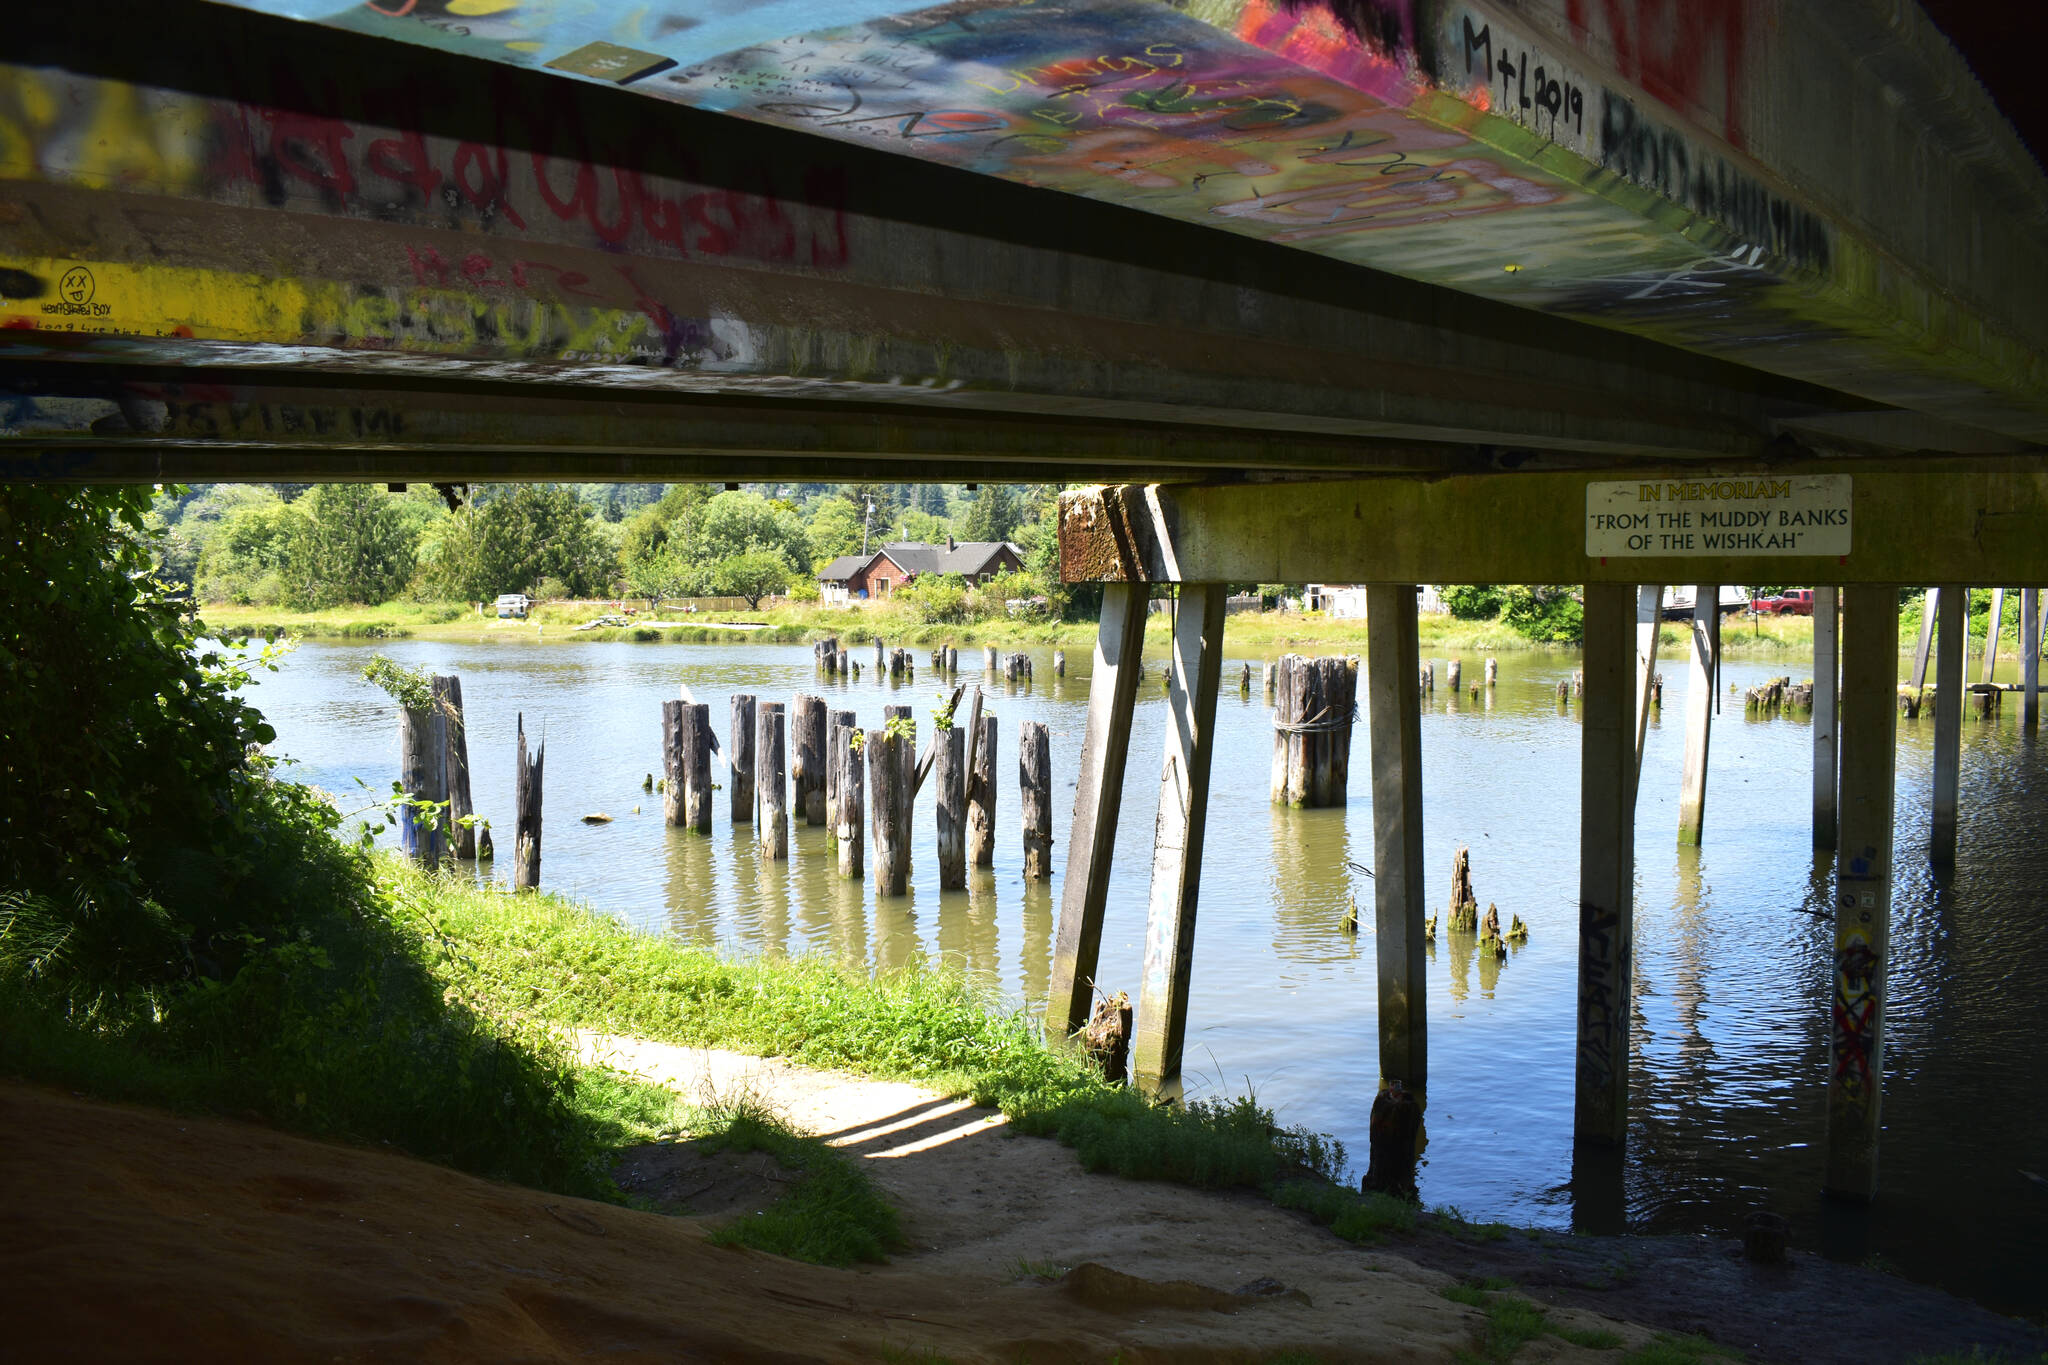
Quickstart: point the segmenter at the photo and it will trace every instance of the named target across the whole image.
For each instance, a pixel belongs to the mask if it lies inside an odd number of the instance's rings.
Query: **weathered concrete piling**
[[[932,773],[935,788],[936,844],[941,889],[960,889],[966,886],[966,799],[967,777],[965,746],[966,732],[961,725],[952,725],[934,735],[934,763]]]
[[[1048,729],[1043,723],[1021,722],[1019,729],[1018,752],[1024,874],[1027,880],[1050,880],[1052,873],[1052,803]]]
[[[832,801],[832,830],[835,842],[837,871],[842,878],[857,879],[863,875],[864,852],[862,751],[853,743],[860,732],[852,723],[852,712],[837,713],[830,736],[832,769],[836,796]]]
[[[728,788],[730,795],[730,819],[735,825],[752,822],[755,803],[755,749],[757,734],[756,698],[751,694],[735,694],[731,700],[731,735]]]
[[[1288,653],[1279,660],[1271,800],[1298,807],[1325,807],[1345,804],[1352,727],[1355,717],[1356,670],[1349,659],[1335,657],[1312,659]]]
[[[448,856],[447,817],[448,788],[445,716],[438,687],[425,707],[399,709],[401,785],[408,802],[399,809],[399,833],[402,852],[424,867],[436,867]],[[432,809],[423,812],[412,802],[428,804]]]
[[[790,725],[793,756],[793,812],[808,825],[821,826],[826,821],[825,798],[826,707],[823,698],[800,693],[795,699]]]
[[[787,802],[785,709],[782,703],[760,702],[757,708],[758,721],[756,747],[758,809],[757,840],[763,857],[770,860],[784,860],[788,858],[789,838]]]
[[[523,713],[519,713],[517,723],[517,748],[515,778],[515,829],[513,883],[515,889],[537,890],[541,863],[542,797],[544,755],[544,739],[529,759],[523,727]]]

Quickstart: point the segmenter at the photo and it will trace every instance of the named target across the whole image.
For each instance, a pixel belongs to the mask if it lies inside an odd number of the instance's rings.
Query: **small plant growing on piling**
[[[378,652],[365,666],[361,676],[383,690],[407,710],[422,710],[433,706],[432,676],[423,668],[406,668]]]
[[[954,728],[957,700],[949,700],[945,693],[936,694],[939,704],[932,712],[935,730],[942,734]]]

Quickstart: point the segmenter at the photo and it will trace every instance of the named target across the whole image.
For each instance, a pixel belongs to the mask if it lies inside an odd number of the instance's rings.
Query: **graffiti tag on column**
[[[1620,1031],[1616,1021],[1616,982],[1622,977],[1622,965],[1615,960],[1613,931],[1618,927],[1620,912],[1581,906],[1581,976],[1578,1028],[1578,1053],[1581,1063],[1589,1069],[1595,1084],[1603,1087],[1613,1082],[1615,1070],[1614,1042]]]
[[[1878,917],[1884,913],[1884,879],[1879,849],[1867,845],[1861,853],[1849,858],[1837,876],[1837,931],[1831,1013],[1831,1082],[1848,1102],[1860,1108],[1868,1105],[1874,1094],[1875,1056],[1881,1023],[1877,998],[1883,963],[1870,941],[1878,934]]]

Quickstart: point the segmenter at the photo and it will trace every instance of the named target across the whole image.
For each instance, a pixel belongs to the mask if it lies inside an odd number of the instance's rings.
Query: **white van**
[[[510,593],[501,595],[495,600],[496,615],[500,618],[526,618],[531,604],[529,597],[523,594]]]

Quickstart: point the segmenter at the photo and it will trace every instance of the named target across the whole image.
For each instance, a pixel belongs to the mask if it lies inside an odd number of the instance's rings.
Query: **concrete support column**
[[[1940,591],[1935,649],[1936,697],[1931,827],[1929,857],[1937,865],[1952,866],[1956,857],[1960,746],[1965,670],[1964,652],[1968,623],[1966,590],[1959,586],[1944,586]]]
[[[1637,588],[1636,674],[1634,759],[1639,783],[1661,632],[1663,585],[1642,585]]]
[[[1695,602],[1691,639],[1691,662],[1687,698],[1686,748],[1680,802],[1678,842],[1682,845],[1699,845],[1702,836],[1712,718],[1716,704],[1721,623],[1717,585],[1695,585]]]
[[[1935,629],[1941,588],[1932,587],[1926,590],[1923,602],[1921,627],[1916,647],[1914,664],[1910,684],[1915,695],[1915,705],[1919,704],[1924,690],[1927,670]]]
[[[1883,1051],[1882,1035],[1892,871],[1898,631],[1897,591],[1888,585],[1845,588],[1841,777],[1841,852],[1837,859],[1828,1100],[1826,1189],[1831,1193],[1867,1200],[1876,1190]],[[1945,618],[1941,627],[1941,650],[1961,661]],[[1943,609],[1961,595],[1944,593]]]
[[[1140,669],[1149,584],[1113,583],[1105,585],[1094,659],[1066,871],[1046,1022],[1048,1034],[1062,1038],[1085,1027],[1089,1016],[1136,693]]]
[[[1226,584],[1186,584],[1180,589],[1169,663],[1169,713],[1156,822],[1145,953],[1132,1054],[1134,1083],[1147,1095],[1177,1096],[1182,1066],[1220,670],[1227,590]]]
[[[1375,924],[1380,1074],[1381,1088],[1396,1080],[1422,1102],[1427,1083],[1426,990],[1424,939],[1423,803],[1420,740],[1421,705],[1416,584],[1372,584],[1368,586],[1368,685],[1373,804]]]
[[[1632,607],[1630,586],[1623,584],[1586,584],[1584,590],[1585,685],[1582,703],[1580,923],[1575,1119],[1575,1136],[1579,1141],[1620,1144],[1626,1135],[1632,983],[1633,853],[1634,812]],[[1713,589],[1702,587],[1700,599],[1714,609]]]
[[[2023,731],[2030,732],[2037,728],[2039,708],[2039,674],[2041,633],[2038,589],[2026,588],[2021,590],[2021,616],[2020,643],[2022,698],[2021,723]]]
[[[1834,849],[1837,843],[1838,613],[1839,588],[1828,586],[1814,589],[1813,740],[1813,841],[1815,849]]]
[[[1996,659],[2001,632],[2002,616],[2005,588],[1995,587],[1991,590],[1990,607],[1985,648],[1982,658],[1981,682],[1988,684],[1995,680]]]

